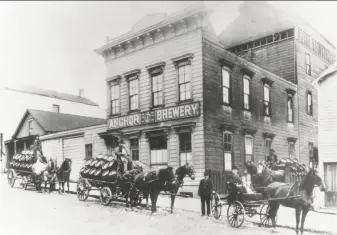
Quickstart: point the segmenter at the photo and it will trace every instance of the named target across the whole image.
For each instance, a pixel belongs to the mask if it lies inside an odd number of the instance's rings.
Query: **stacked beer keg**
[[[117,167],[116,156],[114,155],[100,155],[95,158],[88,160],[85,162],[85,166],[80,170],[80,173],[81,177],[99,181],[106,181],[110,182],[115,181],[117,180],[117,176],[116,171]]]
[[[17,171],[23,171],[32,172],[32,167],[36,162],[37,158],[34,156],[34,152],[29,150],[27,151],[23,151],[20,153],[13,156],[13,160],[9,163],[10,167],[11,168]]]

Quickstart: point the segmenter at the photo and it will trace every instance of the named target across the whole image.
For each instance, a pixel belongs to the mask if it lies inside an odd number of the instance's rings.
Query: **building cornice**
[[[174,29],[175,24],[182,23],[186,23],[185,20],[194,17],[198,22],[202,18],[204,14],[207,14],[208,10],[203,6],[199,5],[173,15],[166,20],[148,27],[144,29],[134,32],[131,31],[116,38],[99,48],[95,50],[96,53],[105,56],[104,53],[108,50],[115,50],[115,47],[123,47],[122,44],[129,43],[136,40],[142,40],[146,36],[148,36],[157,31],[161,31],[163,29],[167,27],[171,27]],[[202,24],[198,24],[199,28]]]

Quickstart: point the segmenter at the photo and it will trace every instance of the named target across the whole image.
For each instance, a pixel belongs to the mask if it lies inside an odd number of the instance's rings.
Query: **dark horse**
[[[56,172],[57,178],[59,182],[59,192],[65,192],[65,183],[67,183],[68,193],[70,192],[69,189],[70,175],[72,168],[71,169],[72,164],[72,160],[68,158],[65,158],[61,165],[57,170]]]
[[[171,213],[173,213],[175,198],[178,191],[183,185],[184,183],[184,181],[183,181],[187,174],[193,181],[195,178],[195,171],[193,166],[188,163],[186,163],[186,165],[180,167],[176,170],[175,174],[176,178],[169,187],[171,194]]]
[[[273,170],[261,163],[257,165],[256,167],[252,161],[248,161],[247,163],[246,161],[246,168],[248,172],[252,177],[251,178],[253,188],[258,192],[262,193],[264,191],[264,187],[273,182],[280,182],[284,183],[285,181],[285,171],[283,170]]]
[[[275,229],[276,225],[276,221],[275,218],[277,214],[280,205],[287,207],[296,209],[296,234],[299,234],[299,227],[300,215],[302,211],[301,228],[301,234],[303,234],[304,228],[304,223],[307,215],[313,202],[313,191],[315,186],[319,186],[321,191],[325,191],[326,187],[321,177],[320,177],[315,169],[311,169],[301,181],[299,186],[297,182],[293,185],[283,183],[279,182],[274,182],[268,185],[264,193],[269,199],[273,199],[269,201],[270,210],[269,212],[272,220],[272,224]],[[286,198],[289,197],[288,199],[284,199],[276,200],[279,198]]]
[[[160,169],[156,171],[151,171],[146,173],[142,172],[136,175],[134,181],[134,188],[135,188],[141,191],[148,202],[148,194],[150,194],[152,207],[151,206],[152,213],[156,212],[157,210],[156,205],[159,194],[162,191],[168,191],[169,189],[169,185],[173,185],[172,184],[175,179],[174,173],[172,167],[165,167],[167,168]]]

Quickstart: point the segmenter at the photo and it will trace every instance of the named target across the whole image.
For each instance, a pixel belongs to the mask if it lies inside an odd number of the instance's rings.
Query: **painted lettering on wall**
[[[152,111],[144,112],[137,114],[127,115],[125,116],[108,119],[107,126],[108,130],[121,128],[134,126],[141,125],[158,122],[162,122],[167,121],[180,119],[184,118],[195,117],[200,115],[200,105],[199,101],[194,103],[181,105]]]

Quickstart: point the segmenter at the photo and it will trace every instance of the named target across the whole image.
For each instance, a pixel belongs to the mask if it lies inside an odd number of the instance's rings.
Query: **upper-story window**
[[[135,77],[129,79],[129,107],[130,111],[137,110],[139,109],[139,96],[138,91],[139,93],[138,85],[138,81],[139,83],[138,77],[135,76]]]
[[[313,111],[312,98],[312,94],[309,90],[307,93],[307,114],[309,115],[313,115]]]
[[[253,136],[251,135],[246,135],[245,138],[245,161],[253,161]]]
[[[191,82],[192,78],[192,67],[191,65],[193,57],[193,54],[189,53],[172,59],[177,70],[178,94],[178,102],[191,100],[193,99],[192,94],[192,86]]]
[[[180,66],[178,69],[179,90],[179,101],[182,101],[191,99],[191,66],[190,64],[186,64],[188,65]]]
[[[158,74],[153,74],[151,80],[152,78],[152,106],[154,107],[158,106],[163,105],[163,74],[161,73],[156,73]]]
[[[53,104],[52,109],[53,107],[53,112],[59,113],[60,109],[60,106],[55,104]]]
[[[230,105],[231,99],[231,76],[230,69],[226,67],[223,67],[222,72],[222,94],[223,98],[222,100],[224,104]]]
[[[33,131],[33,120],[29,120],[28,123],[28,134],[31,135]]]
[[[232,165],[233,141],[233,133],[228,131],[224,131],[226,132],[223,132],[223,141],[224,159],[224,170],[227,171],[231,171],[232,169]]]
[[[120,93],[119,84],[115,84],[110,86],[111,100],[111,115],[120,113]]]
[[[271,115],[271,110],[270,93],[270,86],[268,84],[264,84],[264,116],[266,116],[270,117]]]
[[[293,123],[294,121],[294,117],[293,96],[290,94],[288,94],[287,99],[287,121]]]
[[[306,53],[305,58],[306,69],[306,73],[309,75],[311,75],[311,59],[310,54]]]
[[[244,108],[245,110],[249,110],[250,111],[252,107],[251,106],[251,78],[249,76],[245,75],[243,77],[244,94]]]
[[[289,158],[291,158],[295,157],[296,153],[295,152],[295,141],[289,140],[288,143],[288,148]]]

